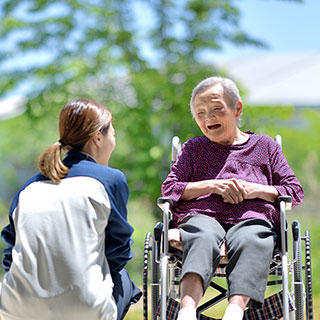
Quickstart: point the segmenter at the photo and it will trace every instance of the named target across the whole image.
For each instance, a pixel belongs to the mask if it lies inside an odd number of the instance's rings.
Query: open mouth
[[[210,125],[206,127],[210,130],[215,130],[221,127],[221,124],[216,124],[214,125]]]

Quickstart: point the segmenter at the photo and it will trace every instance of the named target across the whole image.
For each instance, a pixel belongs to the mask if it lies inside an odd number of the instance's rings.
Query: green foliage
[[[217,72],[211,63],[204,62],[208,54],[220,49],[228,42],[237,45],[265,45],[260,41],[253,38],[240,28],[240,13],[233,0],[195,0],[173,1],[163,0],[149,1],[127,0],[63,1],[35,0],[23,1],[5,0],[0,3],[0,43],[9,45],[0,45],[0,64],[2,71],[0,82],[0,91],[3,97],[22,93],[28,98],[26,115],[11,121],[25,129],[24,133],[17,131],[12,135],[8,127],[1,129],[4,137],[5,163],[2,168],[23,158],[25,167],[24,172],[34,167],[34,158],[42,151],[43,147],[56,141],[58,137],[47,131],[56,123],[59,110],[69,98],[87,96],[109,106],[115,117],[118,145],[110,164],[125,170],[133,196],[145,194],[154,199],[158,196],[160,184],[167,172],[171,136],[179,134],[183,141],[199,132],[189,114],[188,103],[192,88],[202,79]],[[9,179],[15,186],[22,183],[23,169],[15,165]],[[8,153],[11,145],[15,150]]]
[[[319,126],[320,118],[320,110],[316,109],[300,109],[296,110],[292,107],[251,107],[244,107],[244,113],[242,122],[244,130],[252,130],[258,133],[267,134],[274,138],[279,133],[283,139],[283,150],[287,158],[290,165],[298,178],[304,187],[307,206],[309,210],[315,210],[317,204],[314,202],[320,189],[320,145],[319,140],[320,130]]]
[[[4,179],[0,188],[6,190],[0,198],[7,199],[18,186],[35,171],[35,159],[45,147],[58,139],[57,126],[58,113],[62,106],[69,98],[86,96],[95,99],[109,107],[114,115],[118,143],[110,164],[123,170],[127,175],[132,197],[146,195],[154,201],[159,194],[160,186],[167,174],[170,161],[170,143],[173,135],[179,135],[182,141],[200,133],[190,114],[188,104],[192,89],[202,79],[215,73],[220,73],[208,59],[209,54],[222,48],[225,43],[230,42],[236,45],[265,45],[239,28],[241,14],[232,0],[226,1],[212,0],[208,1],[188,0],[178,2],[159,0],[150,2],[129,0],[63,1],[31,0],[27,2],[13,0],[0,2],[0,43],[11,44],[0,46],[0,65],[2,69],[0,88],[3,97],[23,92],[28,99],[26,113],[20,117],[3,122],[0,129],[1,163],[0,172]],[[313,174],[314,170],[319,171],[319,147],[313,148],[302,162],[301,155],[306,145],[305,140],[313,141],[312,130],[317,128],[313,115],[301,114],[306,123],[304,127],[293,130],[289,121],[295,116],[293,108],[271,108],[267,107],[244,107],[243,128],[272,135],[282,132],[286,141],[285,150],[290,162],[309,190],[318,190],[319,173]]]
[[[52,114],[51,121],[41,121],[41,118],[32,119],[26,114],[1,122],[0,131],[0,150],[3,150],[0,154],[0,173],[2,178],[0,182],[1,196],[1,200],[10,200],[13,194],[31,175],[35,173],[37,164],[37,158],[41,151],[45,149],[49,141],[57,141],[57,114]]]

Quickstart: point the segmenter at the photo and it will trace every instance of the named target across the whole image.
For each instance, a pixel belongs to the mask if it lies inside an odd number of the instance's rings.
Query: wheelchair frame
[[[313,320],[312,284],[311,263],[310,235],[307,230],[302,237],[300,231],[300,225],[298,221],[293,221],[292,226],[292,259],[289,259],[288,252],[288,222],[286,216],[286,210],[290,210],[292,201],[291,197],[283,196],[278,199],[280,207],[280,221],[281,235],[280,254],[274,257],[270,267],[270,272],[275,270],[281,268],[281,280],[268,281],[268,285],[282,284],[282,292],[281,296],[282,308],[281,312],[284,320],[303,320],[305,314],[307,320]],[[158,200],[158,205],[162,210],[163,221],[156,224],[153,234],[148,232],[145,239],[144,254],[143,283],[143,306],[144,320],[148,320],[148,287],[150,279],[151,293],[151,320],[167,320],[167,303],[170,298],[175,300],[180,297],[175,287],[179,285],[179,274],[181,267],[181,262],[176,255],[170,252],[168,238],[169,223],[172,215],[171,210],[173,203],[171,199],[162,196]],[[211,281],[210,286],[221,293],[197,307],[197,312],[200,313],[210,308],[221,301],[227,298],[227,289]],[[172,165],[178,157],[181,147],[180,139],[177,137],[172,138]],[[305,264],[302,263],[302,242],[304,240]],[[274,138],[282,148],[282,139],[279,135]],[[292,277],[291,290],[289,293],[289,273]],[[149,262],[151,262],[151,276],[149,280]],[[294,308],[296,312],[288,312]],[[303,280],[303,270],[305,274],[305,278]],[[293,305],[289,302],[293,300]],[[267,317],[263,319],[271,319]]]

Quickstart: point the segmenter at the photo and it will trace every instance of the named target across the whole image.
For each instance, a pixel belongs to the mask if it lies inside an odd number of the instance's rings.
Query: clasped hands
[[[227,203],[236,204],[241,202],[246,199],[252,199],[257,197],[257,193],[259,189],[259,184],[249,182],[242,180],[231,178],[232,179],[216,180],[212,180],[214,193],[222,196],[224,202]]]

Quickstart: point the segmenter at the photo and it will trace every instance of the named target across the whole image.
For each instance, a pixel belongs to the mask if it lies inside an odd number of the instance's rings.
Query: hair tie
[[[61,144],[62,148],[63,147],[67,146],[66,145],[61,139],[57,141]]]

